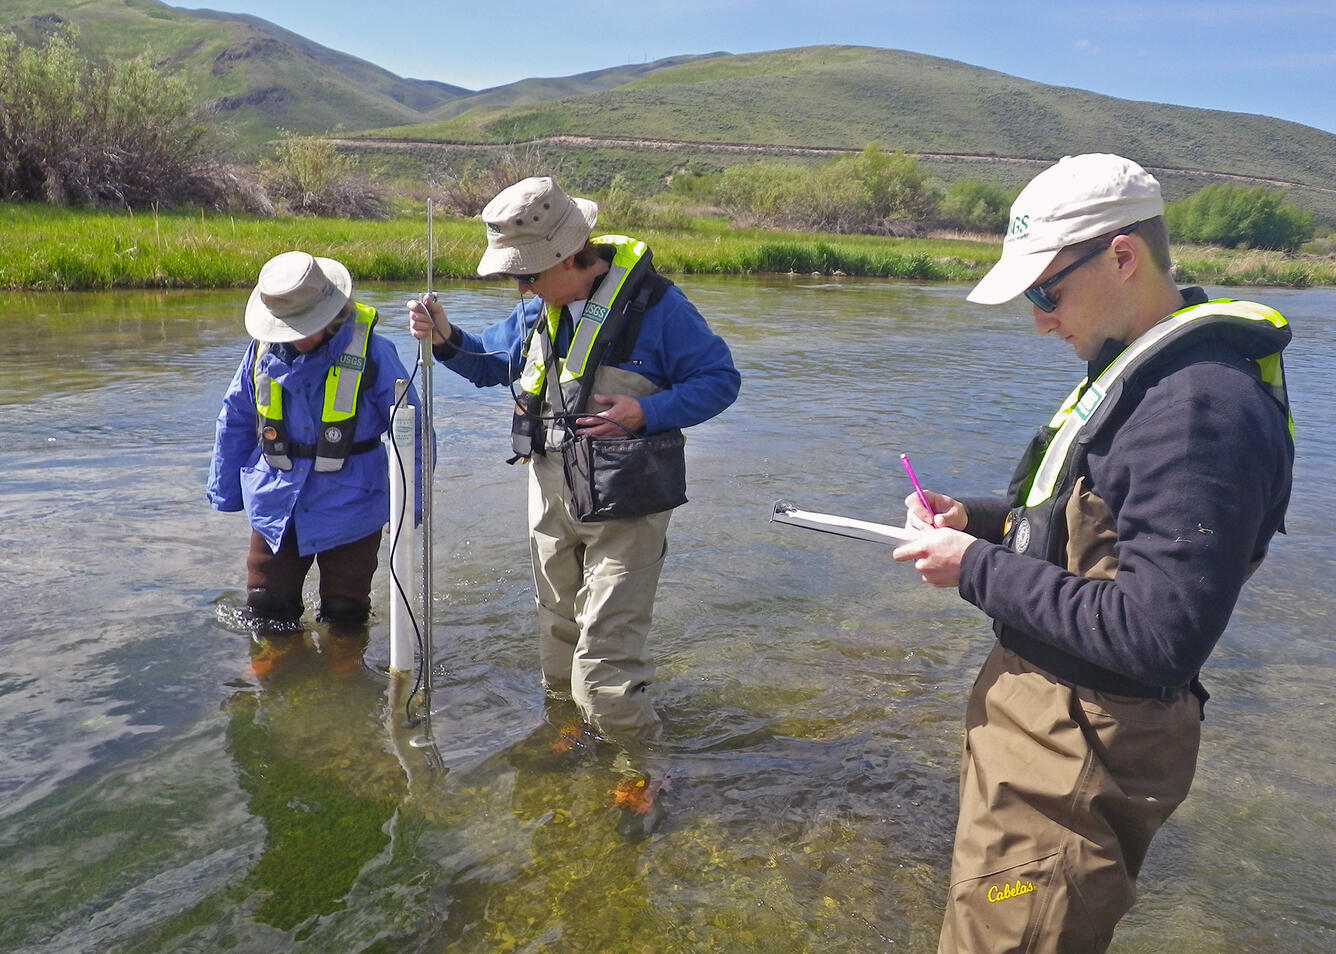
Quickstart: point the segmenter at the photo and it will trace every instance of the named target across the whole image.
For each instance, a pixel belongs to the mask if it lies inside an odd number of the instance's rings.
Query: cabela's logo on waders
[[[995,885],[989,888],[987,897],[990,904],[1013,899],[1034,892],[1036,889],[1033,882],[1018,880],[1015,884]]]

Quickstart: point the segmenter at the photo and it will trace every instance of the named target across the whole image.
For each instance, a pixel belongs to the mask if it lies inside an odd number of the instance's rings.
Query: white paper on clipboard
[[[923,532],[905,527],[865,521],[842,516],[798,509],[792,502],[781,500],[775,502],[772,507],[771,521],[792,525],[819,531],[893,546],[917,538]]]

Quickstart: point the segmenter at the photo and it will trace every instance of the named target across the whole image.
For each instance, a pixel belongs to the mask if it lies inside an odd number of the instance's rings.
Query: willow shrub
[[[812,167],[774,162],[729,166],[712,182],[715,201],[740,223],[837,233],[912,234],[935,219],[939,198],[926,170],[915,157],[899,151],[889,155],[873,142],[856,156],[844,156]]]
[[[1178,241],[1217,245],[1224,247],[1296,251],[1314,236],[1314,216],[1286,201],[1282,191],[1264,186],[1248,187],[1227,183],[1218,183],[1203,188],[1189,198],[1167,206],[1166,219],[1171,235]]]
[[[301,136],[283,130],[283,138],[274,146],[274,158],[261,163],[260,175],[271,199],[277,203],[279,210],[289,214],[364,219],[385,219],[389,217],[387,198],[384,191],[357,174],[357,157],[341,154],[327,138]]]
[[[1001,234],[1005,231],[1009,217],[1009,208],[1019,190],[1006,190],[996,183],[969,179],[952,181],[947,187],[939,207],[938,224],[943,227],[987,234]]]
[[[182,81],[157,74],[146,54],[130,60],[98,64],[77,51],[68,33],[55,34],[38,47],[24,46],[13,34],[0,33],[0,132],[0,197],[38,200],[57,205],[107,205],[142,207],[155,203],[213,203],[219,189],[217,171],[204,142],[205,127],[194,114],[193,97]]]

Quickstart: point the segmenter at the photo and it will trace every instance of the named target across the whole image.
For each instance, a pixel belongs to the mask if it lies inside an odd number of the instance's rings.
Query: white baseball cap
[[[1159,183],[1137,163],[1113,154],[1086,154],[1065,157],[1036,176],[1018,195],[1011,208],[1011,216],[1001,258],[967,296],[968,301],[985,304],[1002,304],[1016,297],[1032,286],[1062,249],[1131,224],[1162,215],[1164,210]]]

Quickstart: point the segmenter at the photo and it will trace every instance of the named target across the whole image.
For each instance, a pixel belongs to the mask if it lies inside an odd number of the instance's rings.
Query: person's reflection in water
[[[269,638],[257,635],[251,642],[249,672],[256,682],[224,703],[229,713],[228,748],[237,763],[240,784],[249,794],[250,809],[268,827],[262,854],[244,884],[261,896],[254,913],[257,920],[285,931],[341,908],[360,871],[390,843],[386,824],[407,795],[403,767],[391,752],[378,711],[385,705],[385,681],[362,663],[368,637],[365,627],[342,627]]]

